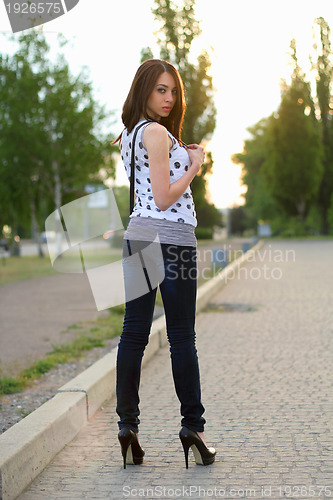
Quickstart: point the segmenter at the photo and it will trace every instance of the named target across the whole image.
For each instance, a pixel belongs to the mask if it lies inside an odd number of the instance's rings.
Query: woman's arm
[[[193,179],[198,173],[204,160],[204,151],[202,147],[197,145],[191,145],[188,151],[190,159],[190,168],[180,179],[171,184],[170,183],[169,151],[170,147],[170,140],[166,128],[157,123],[153,123],[146,127],[143,133],[143,140],[148,152],[150,176],[152,191],[156,205],[163,211],[170,207],[174,202],[178,200],[185,191]]]

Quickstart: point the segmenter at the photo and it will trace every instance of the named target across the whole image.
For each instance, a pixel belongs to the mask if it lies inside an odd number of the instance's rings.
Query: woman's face
[[[177,98],[177,92],[176,83],[172,75],[164,71],[158,78],[156,82],[153,90],[148,100],[147,105],[146,111],[149,116],[154,120],[159,121],[163,117],[168,117],[172,109],[176,102]]]

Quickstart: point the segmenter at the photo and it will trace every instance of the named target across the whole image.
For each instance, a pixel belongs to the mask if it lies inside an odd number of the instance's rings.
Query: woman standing
[[[215,450],[206,446],[203,435],[205,420],[202,416],[205,410],[201,402],[200,378],[195,339],[196,284],[196,240],[195,236],[196,218],[190,183],[199,172],[205,156],[203,148],[195,144],[187,146],[179,140],[185,111],[184,88],[179,74],[173,66],[165,61],[152,59],[144,62],[138,69],[123,108],[122,119],[126,128],[116,141],[121,140],[121,154],[127,174],[130,179],[132,151],[135,159],[134,166],[135,179],[134,184],[136,199],[124,240],[124,268],[126,298],[135,284],[135,270],[126,280],[126,258],[153,241],[152,232],[158,235],[163,257],[164,280],[159,284],[164,307],[175,389],[181,405],[182,427],[179,434],[184,450],[186,467],[188,467],[188,451],[191,446],[197,464],[208,465],[215,461]],[[149,291],[132,300],[126,299],[126,305],[123,329],[118,348],[117,363],[117,412],[120,418],[118,438],[120,442],[125,468],[128,463],[140,464],[143,460],[144,452],[138,440],[139,410],[139,387],[142,357],[150,333],[157,289],[149,286]]]

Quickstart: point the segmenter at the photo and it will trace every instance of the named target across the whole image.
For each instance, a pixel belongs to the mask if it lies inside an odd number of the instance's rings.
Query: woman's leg
[[[119,429],[128,428],[137,433],[140,421],[138,417],[140,413],[139,408],[139,389],[142,359],[145,347],[147,345],[152,322],[156,295],[156,288],[137,298],[126,303],[123,329],[118,346],[117,361],[117,379],[116,386],[117,406],[116,410],[120,418],[118,422]],[[125,286],[126,296],[129,296],[131,291],[142,277],[142,267],[138,266],[136,270],[134,266],[130,273],[126,273]],[[127,245],[124,248],[124,257],[128,257],[127,250]]]
[[[182,425],[196,432],[203,432],[205,420],[202,416],[205,410],[201,402],[200,376],[197,352],[195,344],[195,321],[197,284],[196,249],[192,247],[182,247],[174,245],[162,245],[165,267],[165,278],[160,287],[165,311],[168,337],[170,348],[173,376],[177,395],[181,404]]]

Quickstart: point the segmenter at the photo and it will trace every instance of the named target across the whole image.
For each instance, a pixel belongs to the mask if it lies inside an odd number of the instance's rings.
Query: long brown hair
[[[138,69],[133,80],[130,90],[123,106],[122,116],[122,120],[129,133],[143,116],[147,119],[151,119],[147,113],[147,102],[155,86],[157,79],[162,73],[167,72],[174,78],[177,91],[177,99],[168,117],[162,117],[160,123],[166,127],[174,136],[180,139],[182,126],[186,107],[183,82],[176,68],[167,61],[156,59],[151,59],[143,62]],[[120,140],[121,134],[118,138],[110,144],[114,144]]]

